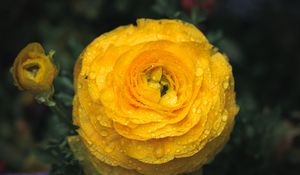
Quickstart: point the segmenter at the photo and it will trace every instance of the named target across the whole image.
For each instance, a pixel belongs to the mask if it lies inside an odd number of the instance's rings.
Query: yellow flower
[[[57,70],[55,66],[52,62],[51,54],[46,56],[42,46],[38,43],[31,43],[24,47],[18,55],[15,60],[12,68],[12,72],[15,84],[19,87],[19,89],[27,91],[34,94],[45,93],[49,92],[52,87],[52,83],[54,79],[57,74]]]
[[[75,93],[73,112],[73,122],[81,128],[77,129],[80,136],[70,137],[69,141],[72,149],[89,174],[101,173],[105,175],[143,174],[148,175],[173,175],[192,171],[201,167],[214,157],[227,141],[234,124],[234,118],[238,110],[235,100],[234,83],[231,67],[228,62],[226,56],[216,51],[201,32],[194,26],[179,20],[161,20],[139,19],[136,26],[132,25],[120,27],[97,38],[82,52],[75,66]]]

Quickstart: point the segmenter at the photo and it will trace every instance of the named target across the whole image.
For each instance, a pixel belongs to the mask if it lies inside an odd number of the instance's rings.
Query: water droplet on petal
[[[219,120],[215,122],[213,126],[214,130],[218,130],[218,129],[220,125],[220,121]]]
[[[226,122],[228,117],[226,116],[228,115],[223,115],[222,117],[222,121],[225,122]]]
[[[99,121],[102,126],[109,127],[110,125],[108,121],[106,120],[104,120],[100,119]]]
[[[96,78],[96,74],[93,72],[92,71],[89,75],[90,80],[91,79],[95,79]]]
[[[105,137],[108,136],[108,132],[105,130],[103,130],[100,132],[101,136]]]
[[[100,68],[99,72],[102,73],[106,72],[105,71],[105,68],[101,67],[103,68]]]
[[[156,158],[160,158],[164,156],[164,149],[160,147],[156,149],[155,150],[154,154]]]
[[[200,76],[204,73],[203,72],[201,68],[197,68],[195,73],[197,77],[198,76]]]
[[[113,90],[109,89],[107,89],[103,91],[101,95],[101,101],[103,102],[107,102],[108,103],[112,101],[113,101],[115,95]]]
[[[210,133],[210,131],[209,130],[205,130],[204,133],[205,135],[209,135]]]
[[[86,140],[89,145],[91,145],[93,143],[89,140]]]
[[[196,113],[197,109],[196,108],[192,108],[192,112],[195,113]]]
[[[108,145],[107,145],[104,150],[105,152],[110,153],[114,150],[114,145],[112,144]]]
[[[228,88],[229,84],[227,81],[223,83],[223,88],[226,89]]]

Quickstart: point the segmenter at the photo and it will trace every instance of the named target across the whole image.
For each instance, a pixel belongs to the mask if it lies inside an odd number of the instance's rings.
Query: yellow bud
[[[52,87],[52,83],[58,72],[56,66],[52,62],[51,58],[52,54],[46,55],[42,46],[38,43],[30,43],[24,48],[23,48],[15,59],[12,69],[13,78],[16,85],[20,90],[24,90],[34,94],[45,93],[50,91]]]

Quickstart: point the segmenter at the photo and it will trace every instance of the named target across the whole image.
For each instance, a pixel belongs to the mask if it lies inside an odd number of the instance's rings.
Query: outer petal
[[[111,32],[102,35],[91,43],[80,56],[76,64],[74,74],[75,92],[73,114],[74,123],[80,127],[78,139],[70,139],[71,146],[76,156],[82,158],[88,169],[95,169],[91,172],[101,172],[105,174],[121,174],[172,175],[191,171],[204,165],[221,149],[228,139],[233,125],[234,117],[238,110],[235,101],[234,84],[231,69],[225,56],[215,51],[200,31],[192,25],[176,20],[147,20],[143,19],[137,21],[137,26],[130,25],[118,28]],[[167,81],[169,90],[176,97],[175,102],[167,103],[163,102],[162,92],[149,85],[149,77],[147,73],[152,71],[152,67],[160,67],[163,71],[164,81]]]

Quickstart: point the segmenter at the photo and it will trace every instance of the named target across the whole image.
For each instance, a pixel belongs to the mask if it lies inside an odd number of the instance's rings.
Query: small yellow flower
[[[200,31],[194,26],[179,20],[161,20],[139,19],[136,26],[132,25],[120,27],[95,39],[81,54],[76,64],[74,73],[75,91],[73,114],[74,124],[80,127],[78,130],[79,136],[69,137],[69,143],[76,156],[81,162],[88,174],[117,175],[174,175],[189,172],[201,167],[210,161],[224,145],[228,139],[234,124],[234,118],[238,111],[235,99],[234,82],[232,74],[232,69],[225,55],[217,52]]]
[[[56,67],[52,61],[52,53],[45,55],[45,52],[42,46],[38,43],[31,43],[24,47],[18,55],[15,60],[12,68],[12,72],[15,84],[20,90],[24,90],[34,94],[45,93],[50,92],[52,87],[52,83],[58,72]]]

